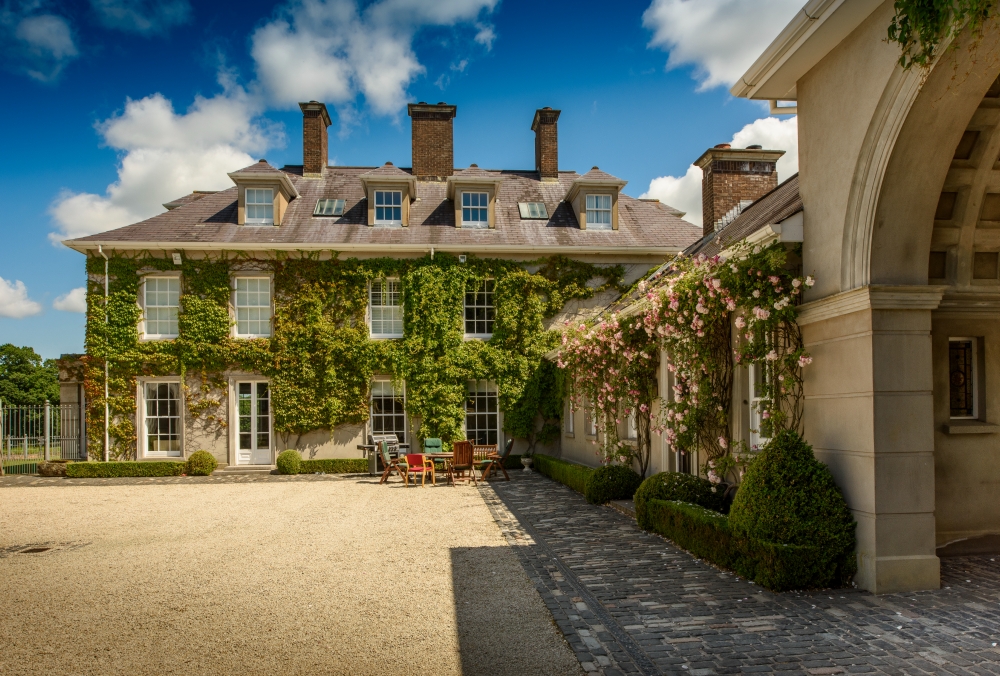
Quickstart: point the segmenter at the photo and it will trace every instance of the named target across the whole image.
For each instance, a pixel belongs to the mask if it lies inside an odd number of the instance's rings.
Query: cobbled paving
[[[700,561],[659,536],[639,530],[632,519],[608,508],[589,505],[580,494],[537,474],[517,472],[513,482],[493,481],[481,491],[494,517],[587,672],[597,674],[675,674],[694,675],[751,673],[848,674],[1000,674],[1000,555],[942,559],[942,590],[877,596],[854,589],[774,594]]]

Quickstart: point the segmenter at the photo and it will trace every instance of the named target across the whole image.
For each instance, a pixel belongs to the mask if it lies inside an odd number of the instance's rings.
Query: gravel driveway
[[[477,488],[380,486],[369,477],[313,477],[246,483],[136,481],[125,485],[98,480],[46,485],[0,487],[0,674],[371,674],[581,674],[580,666],[495,523]],[[28,545],[52,548],[41,554],[18,553]]]

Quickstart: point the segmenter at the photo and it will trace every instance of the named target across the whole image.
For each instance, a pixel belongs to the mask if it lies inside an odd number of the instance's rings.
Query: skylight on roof
[[[342,216],[345,208],[345,200],[341,199],[318,199],[313,216]]]
[[[521,219],[548,219],[548,215],[546,207],[543,202],[519,202],[518,205]]]

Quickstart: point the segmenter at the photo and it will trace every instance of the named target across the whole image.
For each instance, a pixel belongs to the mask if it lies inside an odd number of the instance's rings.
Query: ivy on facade
[[[894,4],[895,13],[888,29],[888,39],[899,44],[902,51],[899,62],[906,69],[915,64],[924,68],[928,67],[935,57],[941,43],[951,39],[968,24],[969,29],[976,38],[980,35],[984,22],[993,15],[997,0],[897,0]]]
[[[112,459],[136,458],[136,377],[180,375],[188,413],[207,426],[226,427],[227,417],[222,410],[226,371],[257,373],[270,378],[274,429],[287,442],[310,431],[363,423],[369,418],[368,397],[373,374],[385,374],[406,385],[408,415],[419,418],[421,437],[461,438],[467,380],[488,379],[496,382],[507,433],[531,443],[553,441],[560,414],[561,378],[542,356],[558,344],[558,331],[547,330],[544,323],[572,299],[585,299],[607,289],[622,291],[623,266],[598,266],[554,256],[526,263],[470,257],[465,264],[447,253],[415,259],[322,257],[318,254],[285,255],[262,261],[237,252],[220,252],[216,257],[183,260],[180,266],[147,253],[109,258],[109,296],[104,296],[104,259],[88,258],[88,309],[84,379],[89,405],[89,448],[102,449],[104,416],[104,365],[107,360]],[[232,338],[230,300],[234,274],[269,274],[273,279],[274,312],[271,338]],[[177,339],[140,341],[139,327],[142,313],[138,300],[145,275],[179,270],[182,277]],[[400,279],[403,291],[404,336],[398,340],[372,340],[366,322],[369,283],[386,278]],[[490,341],[464,340],[464,294],[488,278],[494,280],[495,325]]]

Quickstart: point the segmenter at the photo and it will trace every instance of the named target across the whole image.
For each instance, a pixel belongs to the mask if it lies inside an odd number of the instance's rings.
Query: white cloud
[[[158,93],[139,100],[127,100],[124,112],[98,124],[97,129],[106,144],[122,152],[117,181],[109,185],[105,195],[63,191],[50,207],[50,213],[59,230],[48,237],[54,242],[108,230],[148,218],[163,211],[162,204],[197,189],[218,190],[233,186],[227,173],[248,165],[267,148],[284,143],[281,130],[258,120],[259,109],[257,100],[224,76],[219,79],[225,91],[211,98],[197,97],[186,113],[176,113],[170,100]]]
[[[86,303],[86,291],[85,287],[78,287],[65,294],[58,296],[53,303],[53,308],[62,311],[80,313],[86,313],[87,306]]]
[[[499,0],[380,0],[360,10],[355,0],[297,0],[284,7],[277,18],[257,29],[251,39],[251,52],[260,82],[276,103],[289,106],[304,100],[320,100],[339,106],[350,114],[355,99],[359,93],[376,114],[393,115],[401,109],[407,98],[406,88],[415,77],[425,72],[412,48],[414,33],[427,26],[449,26],[476,21],[480,14],[491,12]],[[477,25],[479,32],[475,39],[489,49],[494,37],[491,27]]]
[[[28,298],[27,290],[23,282],[19,280],[10,282],[0,277],[0,317],[22,318],[40,313],[42,309],[40,304]]]
[[[693,64],[700,89],[706,89],[720,85],[732,86],[802,7],[803,0],[664,0],[654,0],[643,15],[643,25],[654,33],[648,46],[661,48],[669,52],[667,69]]]
[[[474,40],[485,47],[489,52],[492,48],[492,45],[496,38],[495,30],[493,26],[488,24],[476,23],[475,26],[478,30]]]
[[[79,56],[70,25],[64,17],[49,13],[40,13],[42,2],[26,0],[19,3],[4,3],[0,8],[0,59],[9,70],[25,75],[42,82],[49,82],[57,79],[65,65]]]
[[[745,126],[734,135],[730,143],[735,148],[744,148],[750,145],[761,145],[765,149],[787,151],[777,163],[778,181],[783,181],[798,171],[797,140],[797,116],[784,119],[774,117],[761,118]],[[686,213],[684,218],[695,225],[702,225],[702,209],[701,192],[702,170],[692,164],[682,177],[666,176],[655,178],[650,182],[649,190],[641,196],[655,198]]]
[[[90,0],[91,6],[102,24],[108,28],[148,35],[165,32],[174,26],[186,23],[191,17],[191,6],[188,0]]]

